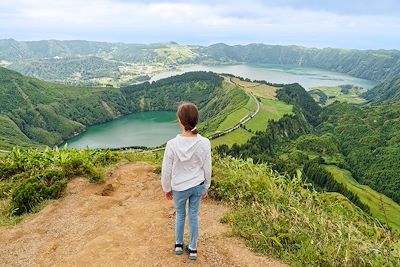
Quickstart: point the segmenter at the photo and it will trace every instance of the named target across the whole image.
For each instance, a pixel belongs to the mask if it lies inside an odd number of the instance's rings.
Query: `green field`
[[[276,99],[276,92],[278,89],[279,88],[263,84],[259,84],[248,88],[248,90],[257,96],[268,99]]]
[[[363,203],[369,206],[371,214],[382,222],[387,222],[392,227],[398,231],[400,231],[400,206],[392,200],[384,195],[377,192],[372,189],[368,186],[359,184],[353,177],[349,171],[341,169],[333,165],[329,165],[324,167],[333,174],[334,178],[339,182],[344,184],[347,188],[358,196]]]
[[[242,128],[239,128],[230,133],[215,139],[211,140],[212,147],[215,147],[219,145],[225,144],[231,147],[234,143],[239,144],[243,144],[247,142],[253,135],[253,134],[249,132]]]
[[[256,110],[256,103],[253,97],[250,97],[247,103],[242,107],[236,110],[229,114],[226,118],[219,126],[217,130],[218,131],[223,131],[230,128],[235,126],[241,119],[250,114]]]
[[[328,105],[336,101],[351,103],[358,104],[365,103],[367,99],[365,99],[360,96],[365,90],[356,88],[351,88],[347,94],[343,93],[341,88],[338,86],[328,87],[330,86],[319,86],[321,87],[316,87],[309,91],[309,92],[316,102],[321,104],[324,105]],[[326,103],[321,103],[321,99],[320,96],[321,94],[325,94],[327,98]]]
[[[270,99],[261,98],[261,108],[258,114],[246,124],[246,128],[254,132],[259,131],[265,131],[269,120],[277,120],[281,118],[285,114],[292,114],[292,106],[278,100],[274,100]]]
[[[269,99],[261,98],[261,108],[258,114],[248,122],[246,124],[246,129],[250,130],[254,133],[257,131],[265,131],[269,120],[277,120],[281,118],[284,114],[290,114],[292,111],[292,106],[284,103],[278,100],[273,100]],[[224,144],[228,145],[230,147],[235,143],[239,144],[243,144],[247,142],[253,134],[242,128],[240,128],[232,132],[216,139],[212,140],[213,147]],[[255,104],[254,98],[250,97],[252,101],[249,100],[248,104],[244,107],[237,111],[232,113],[228,121],[234,126],[244,116],[240,117],[245,109],[251,105]],[[236,121],[233,120],[235,115],[236,117]],[[224,122],[228,120],[228,117]]]

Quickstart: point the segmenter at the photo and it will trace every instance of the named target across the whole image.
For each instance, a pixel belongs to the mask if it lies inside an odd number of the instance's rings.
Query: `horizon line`
[[[293,46],[306,48],[323,50],[324,49],[338,49],[347,50],[370,51],[400,51],[400,49],[393,48],[389,49],[381,48],[377,49],[367,48],[364,49],[360,48],[356,48],[334,47],[329,46],[323,47],[309,46],[298,44],[275,44],[259,42],[253,42],[243,43],[229,44],[222,42],[211,43],[207,45],[205,44],[199,44],[177,43],[179,42],[168,40],[170,41],[150,42],[137,42],[111,41],[88,40],[82,39],[51,39],[29,40],[18,40],[11,37],[9,38],[0,38],[0,41],[9,40],[20,42],[32,42],[55,41],[61,41],[59,42],[68,41],[80,41],[98,43],[116,44],[137,45],[143,45],[166,44],[176,44],[182,46],[193,46],[208,47],[219,44],[228,46],[232,47],[233,46],[238,46],[259,45],[280,46],[284,46],[288,47]]]

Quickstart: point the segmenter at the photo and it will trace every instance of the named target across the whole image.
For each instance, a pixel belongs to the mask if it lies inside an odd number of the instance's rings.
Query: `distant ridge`
[[[64,41],[54,40],[30,41],[17,41],[13,39],[2,39],[0,43],[0,59],[11,62],[26,63],[27,60],[41,60],[56,57],[76,57],[95,56],[104,59],[110,59],[124,63],[154,63],[183,64],[187,63],[220,64],[232,63],[281,64],[306,67],[314,67],[348,74],[357,77],[372,80],[381,81],[394,78],[400,75],[400,50],[366,50],[331,48],[310,48],[302,46],[292,45],[284,46],[255,43],[244,45],[229,45],[222,43],[218,43],[207,46],[191,45],[181,45],[175,42],[144,44],[113,43],[78,40],[68,40]],[[172,46],[181,49],[177,56],[177,49],[168,49]],[[24,68],[18,70],[27,75]],[[13,68],[13,63],[8,67]],[[38,75],[34,76],[44,78]]]

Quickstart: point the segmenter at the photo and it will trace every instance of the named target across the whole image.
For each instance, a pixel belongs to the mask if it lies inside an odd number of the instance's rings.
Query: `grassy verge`
[[[223,221],[232,226],[232,234],[242,237],[255,252],[274,256],[295,266],[398,266],[400,262],[400,249],[398,236],[389,230],[382,227],[372,218],[356,207],[350,209],[346,206],[353,205],[344,198],[340,201],[328,199],[321,194],[311,189],[305,189],[310,186],[302,183],[301,177],[289,178],[272,172],[268,166],[254,164],[250,161],[237,160],[229,158],[221,159],[215,158],[214,163],[214,172],[211,196],[227,203],[233,208],[225,217]]]
[[[341,169],[338,166],[329,165],[324,167],[333,174],[334,178],[339,182],[345,185],[347,189],[356,194],[360,199],[360,201],[367,205],[370,209],[371,215],[377,218],[382,222],[387,224],[400,233],[400,206],[392,200],[384,195],[379,193],[372,189],[368,186],[359,184],[352,176],[352,175],[349,171]]]

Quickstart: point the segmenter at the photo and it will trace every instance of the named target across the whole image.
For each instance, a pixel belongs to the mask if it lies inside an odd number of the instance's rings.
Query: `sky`
[[[215,43],[238,44],[259,43],[289,45],[302,45],[310,47],[331,47],[369,49],[400,49],[400,0],[382,0],[376,1],[364,0],[280,0],[260,1],[256,0],[230,1],[188,0],[190,1],[166,0],[133,1],[123,0],[0,0],[0,39],[12,38],[18,40],[41,40],[48,39],[71,40],[85,40],[132,43],[149,43],[173,41],[183,44],[209,45]]]

